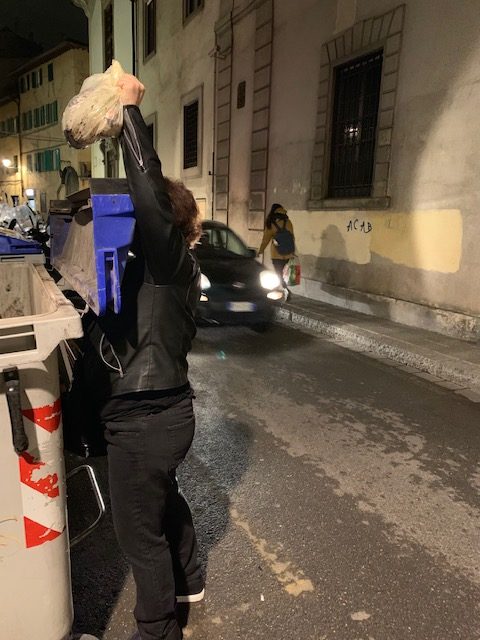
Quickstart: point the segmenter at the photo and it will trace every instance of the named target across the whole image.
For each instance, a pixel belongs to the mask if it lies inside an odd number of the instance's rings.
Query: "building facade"
[[[193,192],[205,216],[227,222],[254,247],[260,243],[265,215],[274,201],[286,206],[294,225],[303,278],[299,294],[462,338],[477,339],[480,329],[479,253],[475,250],[480,194],[478,183],[480,129],[474,116],[480,93],[480,15],[476,0],[453,3],[448,0],[275,0],[112,0],[76,0],[89,15],[92,71],[104,70],[108,55],[119,58],[127,71],[134,71],[148,88],[142,107],[167,174],[182,178]],[[100,154],[93,160],[94,172],[105,169]]]
[[[91,173],[91,155],[89,150],[78,151],[70,147],[65,140],[61,124],[62,113],[68,102],[79,90],[83,81],[89,74],[88,50],[78,43],[64,42],[15,69],[14,74],[16,91],[5,96],[0,104],[0,158],[11,166],[2,168],[0,183],[4,197],[18,196],[20,201],[24,201],[28,190],[29,201],[34,200],[36,209],[45,215],[48,211],[49,201],[85,186]]]

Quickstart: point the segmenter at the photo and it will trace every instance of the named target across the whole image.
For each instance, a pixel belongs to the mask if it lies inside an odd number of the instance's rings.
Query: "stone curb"
[[[302,311],[284,306],[276,308],[275,315],[276,322],[323,335],[328,337],[348,348],[364,352],[374,357],[385,358],[404,366],[408,366],[436,377],[440,379],[449,381],[461,388],[470,388],[480,392],[480,366],[428,349],[377,332],[364,329],[342,321],[338,324],[334,324],[332,320],[321,315]]]

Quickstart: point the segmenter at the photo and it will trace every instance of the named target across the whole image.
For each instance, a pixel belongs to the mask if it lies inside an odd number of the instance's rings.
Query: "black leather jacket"
[[[132,251],[137,257],[127,264],[122,285],[122,309],[118,316],[111,311],[101,318],[89,313],[84,319],[84,372],[89,392],[100,409],[111,397],[143,391],[174,391],[187,383],[187,356],[196,331],[194,316],[200,293],[200,273],[198,265],[179,229],[174,226],[172,208],[165,190],[160,161],[150,141],[148,131],[138,108],[130,105],[124,109],[124,126],[121,142],[129,190],[135,208],[136,230]]]

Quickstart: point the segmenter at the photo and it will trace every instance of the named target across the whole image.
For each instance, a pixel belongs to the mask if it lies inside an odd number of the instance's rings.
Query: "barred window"
[[[334,198],[369,197],[372,190],[377,124],[383,57],[383,51],[378,51],[335,68],[334,87],[334,99],[328,196]]]
[[[243,81],[238,84],[237,91],[237,109],[241,109],[245,107],[246,99],[246,81]]]
[[[204,0],[184,0],[184,21],[192,15],[201,9],[204,5]]]
[[[198,165],[198,126],[199,104],[198,99],[193,102],[184,106],[183,110],[184,112],[184,134],[183,157],[183,168],[187,169],[199,166]]]
[[[114,53],[113,23],[113,3],[111,2],[104,10],[103,14],[104,18],[103,24],[104,46],[104,61],[105,69],[111,65],[113,59]]]
[[[144,6],[144,58],[146,58],[156,51],[156,0],[146,0]]]

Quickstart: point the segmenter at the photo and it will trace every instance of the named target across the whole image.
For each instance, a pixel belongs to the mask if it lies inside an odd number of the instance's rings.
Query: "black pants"
[[[283,270],[285,266],[288,262],[288,259],[272,259],[272,263],[275,271],[279,277],[283,287],[288,290],[288,288],[285,283],[284,281],[283,274]]]
[[[197,557],[197,542],[189,506],[179,490],[176,478],[176,469],[183,460],[191,445],[195,428],[192,400],[188,398],[158,413],[124,422],[118,421],[106,422],[106,435],[108,451],[110,490],[114,526],[119,543],[131,566],[137,589],[137,601],[134,613],[142,640],[181,640],[182,633],[174,615],[175,594],[197,593],[203,589],[203,579]]]

